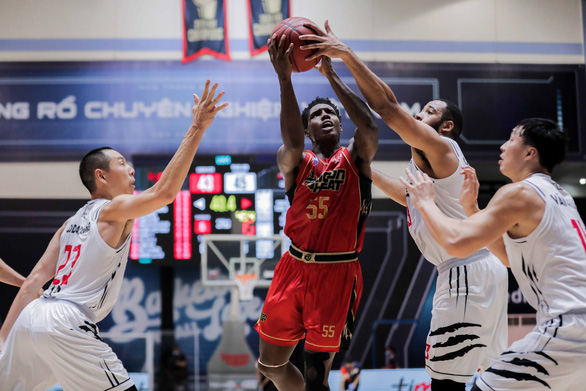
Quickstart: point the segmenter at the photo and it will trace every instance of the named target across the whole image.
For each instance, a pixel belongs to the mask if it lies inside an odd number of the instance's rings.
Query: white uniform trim
[[[130,235],[119,249],[110,248],[99,235],[97,224],[99,213],[108,200],[99,199],[90,201],[69,219],[60,239],[60,253],[54,280],[42,297],[33,301],[23,309],[7,338],[0,360],[0,390],[44,391],[59,382],[64,390],[113,391],[125,390],[135,385],[120,361],[107,344],[101,340],[96,322],[108,315],[117,299],[128,259]]]
[[[535,174],[522,182],[530,184],[545,202],[545,211],[541,222],[531,234],[524,238],[512,239],[508,234],[504,235],[505,243],[512,270],[527,301],[537,310],[538,324],[569,312],[586,313],[586,242],[584,224],[578,212],[574,201],[570,195],[547,175]]]
[[[42,297],[30,303],[22,312],[15,323],[7,339],[0,361],[0,390],[44,391],[59,382],[65,391],[85,390],[90,391],[120,391],[128,389],[134,385],[123,365],[108,345],[101,340],[97,326],[87,318],[77,305],[68,301]]]
[[[52,285],[45,291],[44,297],[51,297],[68,300],[86,308],[93,322],[98,322],[107,316],[117,300],[126,267],[130,245],[130,234],[123,245],[115,249],[104,242],[98,231],[97,226],[98,217],[101,210],[109,201],[104,199],[97,199],[89,202],[83,207],[68,221],[67,225],[60,238],[60,256],[57,266],[57,273]]]
[[[522,339],[513,343],[481,377],[476,384],[482,390],[583,390],[586,383],[586,372],[583,367],[586,354],[586,236],[583,222],[570,195],[547,175],[535,174],[522,182],[530,184],[545,202],[545,210],[541,222],[531,234],[524,238],[513,239],[507,234],[503,235],[512,270],[526,299],[537,311],[538,325]]]
[[[462,220],[467,217],[463,208],[459,202],[459,192],[464,180],[464,176],[460,174],[462,167],[468,164],[459,146],[454,140],[442,136],[443,139],[450,143],[458,159],[458,166],[454,172],[448,177],[440,179],[433,179],[435,196],[435,201],[439,209],[449,217]],[[437,243],[425,225],[420,213],[413,205],[407,193],[408,223],[410,233],[421,252],[428,261],[437,266],[444,262],[454,259],[441,245]],[[421,172],[420,168],[416,165],[413,159],[411,159],[408,169],[414,176],[417,171]],[[482,249],[478,252],[483,253],[487,256],[488,250]]]

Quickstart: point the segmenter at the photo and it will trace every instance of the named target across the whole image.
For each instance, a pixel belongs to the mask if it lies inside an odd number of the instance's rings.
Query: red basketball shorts
[[[295,345],[301,339],[306,338],[305,345],[306,349],[319,352],[338,352],[341,348],[347,348],[352,336],[355,315],[362,294],[363,284],[359,260],[340,262],[307,262],[295,258],[288,252],[283,255],[276,268],[273,279],[268,292],[261,315],[255,327],[263,340],[276,345],[287,346]]]

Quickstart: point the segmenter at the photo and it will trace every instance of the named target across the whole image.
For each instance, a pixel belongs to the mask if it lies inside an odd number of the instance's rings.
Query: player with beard
[[[433,236],[453,255],[463,257],[500,238],[504,239],[512,270],[523,295],[536,311],[536,326],[521,339],[512,343],[478,379],[471,391],[512,390],[583,390],[586,382],[583,359],[586,355],[586,255],[585,226],[572,196],[550,177],[553,168],[564,160],[569,140],[568,135],[553,121],[540,118],[530,118],[522,121],[512,130],[509,140],[502,145],[499,166],[500,172],[513,182],[501,187],[492,198],[485,209],[464,220],[451,219],[439,210],[434,199],[434,187],[432,181],[423,172],[407,173],[408,180],[401,180],[410,192],[412,200]],[[463,186],[472,189],[479,187],[476,179],[468,174]]]
[[[371,163],[378,145],[378,130],[370,110],[341,80],[333,69],[329,58],[325,58],[317,68],[326,77],[350,118],[357,128],[347,147],[340,147],[341,119],[338,108],[327,98],[316,98],[301,115],[291,80],[292,67],[289,58],[293,46],[285,47],[283,35],[279,42],[274,35],[268,42],[269,54],[279,80],[281,96],[281,135],[284,142],[277,154],[278,165],[285,178],[285,185],[291,205],[287,213],[285,231],[292,243],[277,265],[260,318],[255,327],[261,336],[258,369],[272,380],[280,391],[329,390],[328,377],[335,353],[346,347],[351,338],[354,319],[362,291],[362,278],[358,256],[363,244],[365,222],[371,207]],[[298,342],[305,337],[305,379],[289,359]],[[312,145],[311,150],[304,150],[304,138],[309,137]]]
[[[432,319],[425,352],[427,373],[432,377],[432,391],[462,390],[479,368],[486,368],[507,346],[507,290],[508,278],[506,269],[501,263],[486,247],[468,256],[461,258],[451,256],[435,241],[400,181],[373,170],[373,183],[395,201],[407,207],[408,224],[410,233],[426,259],[437,266],[439,273],[433,302]],[[413,173],[423,172],[433,178],[437,205],[448,216],[461,220],[477,212],[476,195],[469,191],[461,192],[464,177],[462,173],[471,171],[456,140],[463,130],[463,116],[458,107],[447,100],[439,99],[430,101],[414,118],[403,109],[388,85],[376,76],[350,48],[336,37],[326,21],[325,31],[314,25],[307,25],[316,31],[316,35],[303,35],[300,39],[317,42],[305,44],[302,48],[318,50],[308,60],[321,55],[342,59],[351,72],[369,105],[402,140],[411,146],[412,156],[408,170]],[[501,238],[487,247],[508,266],[504,244]]]

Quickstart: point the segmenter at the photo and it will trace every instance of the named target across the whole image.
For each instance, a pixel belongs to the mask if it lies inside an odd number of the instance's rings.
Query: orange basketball
[[[311,61],[306,61],[305,58],[315,53],[317,50],[301,50],[300,46],[314,42],[312,41],[301,41],[298,36],[317,33],[313,30],[303,25],[307,23],[314,23],[310,20],[302,17],[292,17],[282,21],[276,26],[271,35],[271,38],[275,33],[277,36],[277,42],[279,42],[283,33],[285,36],[285,46],[287,49],[292,41],[293,46],[290,58],[293,72],[304,72],[309,70],[319,63],[321,56]]]

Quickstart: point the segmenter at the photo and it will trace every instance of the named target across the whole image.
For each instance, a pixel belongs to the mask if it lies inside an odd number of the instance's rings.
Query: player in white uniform
[[[512,270],[525,297],[537,311],[537,326],[521,340],[515,342],[490,366],[476,383],[474,390],[583,390],[586,383],[586,373],[583,362],[586,355],[586,230],[572,197],[550,178],[551,169],[564,159],[568,140],[567,135],[552,121],[541,119],[527,119],[513,129],[510,139],[501,147],[500,171],[514,182],[498,190],[485,209],[464,220],[454,220],[443,213],[434,202],[434,187],[431,179],[422,173],[408,173],[408,180],[401,180],[410,191],[412,201],[436,240],[453,256],[463,257],[504,236],[505,245]],[[469,188],[476,179],[468,174],[464,187]]]
[[[434,239],[418,211],[413,205],[411,198],[407,195],[408,226],[411,235],[421,252],[428,261],[437,266],[438,274],[433,302],[431,323],[426,345],[426,370],[433,379],[451,380],[461,384],[470,380],[478,369],[485,369],[494,361],[507,345],[507,312],[508,274],[505,266],[488,249],[483,248],[468,256],[460,258],[449,255]],[[464,179],[461,173],[467,164],[457,143],[453,140],[446,138],[453,148],[459,160],[458,169],[449,177],[433,180],[437,206],[447,215],[455,219],[462,220],[467,216],[458,198]],[[412,159],[408,168],[411,173],[422,172]],[[381,189],[393,179],[380,175]],[[442,382],[435,381],[436,389],[441,389]]]
[[[13,303],[0,333],[0,390],[43,391],[59,382],[65,391],[137,390],[126,370],[108,345],[101,340],[96,323],[105,318],[116,302],[127,263],[131,230],[135,219],[153,212],[172,202],[184,182],[204,132],[211,124],[215,116],[226,104],[217,106],[224,92],[215,96],[217,83],[212,88],[207,80],[201,99],[194,94],[193,121],[181,144],[156,184],[141,194],[134,195],[134,171],[121,154],[107,147],[90,151],[80,162],[80,177],[93,198],[62,226],[53,237],[46,251],[24,283]],[[52,282],[41,298],[34,300],[36,292],[51,278]]]
[[[426,259],[437,266],[439,273],[433,306],[431,326],[426,349],[426,369],[432,379],[432,391],[465,391],[465,383],[470,380],[479,368],[486,368],[507,345],[507,291],[508,277],[505,265],[507,261],[502,240],[489,246],[490,250],[502,259],[503,263],[485,248],[464,258],[457,258],[448,254],[432,237],[417,212],[413,207],[400,181],[373,170],[373,184],[381,189],[392,199],[408,208],[408,222],[410,233]],[[461,219],[476,211],[475,198],[465,197],[460,203],[459,196],[464,177],[461,173],[466,161],[455,139],[459,138],[463,125],[463,117],[458,107],[447,100],[432,100],[414,118],[402,108],[388,85],[378,78],[356,55],[352,50],[335,36],[326,21],[325,32],[317,26],[311,26],[318,35],[307,35],[300,38],[318,42],[303,47],[319,50],[311,58],[321,55],[342,59],[351,72],[371,108],[411,147],[412,155],[409,170],[424,172],[434,178],[440,208],[454,218]]]

